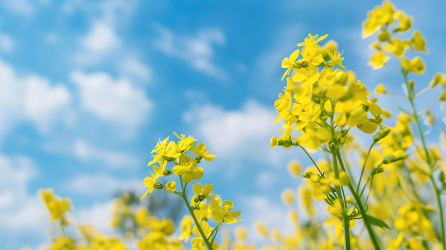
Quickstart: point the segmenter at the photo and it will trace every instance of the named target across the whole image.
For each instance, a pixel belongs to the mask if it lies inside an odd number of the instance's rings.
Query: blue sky
[[[111,199],[117,190],[131,189],[144,190],[142,180],[148,173],[147,162],[151,159],[150,152],[158,139],[173,136],[172,131],[193,136],[207,145],[218,157],[211,163],[204,163],[205,173],[202,181],[214,184],[215,192],[235,202],[235,208],[245,213],[243,225],[251,227],[255,219],[261,216],[272,226],[284,226],[286,209],[280,201],[280,192],[285,188],[296,188],[298,182],[287,174],[286,163],[296,157],[306,166],[311,164],[300,151],[269,147],[269,139],[277,133],[278,126],[271,125],[276,116],[273,104],[284,83],[279,82],[283,71],[280,64],[308,34],[327,34],[338,43],[338,50],[343,51],[344,63],[372,91],[375,85],[382,82],[392,91],[402,93],[400,75],[385,69],[374,71],[366,65],[371,51],[367,48],[374,38],[362,40],[361,26],[366,13],[381,1],[159,1],[119,0],[102,1],[72,0],[59,1],[51,0],[3,0],[0,4],[0,240],[3,249],[18,249],[26,244],[38,250],[47,240],[43,230],[49,226],[38,217],[45,214],[37,192],[39,188],[52,187],[59,196],[71,198],[75,207],[74,215],[80,222],[93,221],[100,230],[107,230]],[[446,5],[444,1],[394,1],[397,7],[414,17],[414,26],[427,38],[429,54],[423,56],[427,66],[425,76],[416,78],[417,89],[425,88],[436,71],[446,72],[446,26],[440,20]],[[395,112],[393,104],[406,105],[398,100],[381,97],[379,104]],[[419,104],[427,103],[439,93],[431,93],[420,99]],[[436,143],[439,133],[432,133],[427,139]],[[366,145],[368,137],[360,137]],[[440,112],[437,104],[433,111]]]

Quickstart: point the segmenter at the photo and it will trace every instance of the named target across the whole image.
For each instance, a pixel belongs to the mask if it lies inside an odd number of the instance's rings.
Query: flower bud
[[[168,176],[172,174],[173,174],[173,172],[169,170],[164,170],[163,173],[164,176]]]
[[[386,41],[390,39],[391,35],[387,30],[385,30],[381,32],[378,35],[378,39],[381,41]]]
[[[157,184],[154,184],[154,188],[157,189],[162,189],[163,187],[163,185],[159,183],[155,183]]]
[[[385,88],[384,84],[381,83],[377,85],[374,91],[375,94],[385,94],[387,93]]]
[[[425,66],[423,61],[420,57],[416,56],[418,57],[413,58],[410,63],[410,71],[411,71],[416,74],[420,74],[424,73],[425,69]]]
[[[380,166],[381,167],[376,167],[371,169],[370,171],[370,175],[373,176],[380,173],[384,172],[384,169]]]
[[[446,99],[446,90],[443,90],[441,94],[438,99],[442,101],[445,101]]]
[[[383,165],[384,164],[389,164],[400,160],[404,160],[408,158],[407,154],[402,150],[397,150],[392,154],[388,156],[382,158]]]
[[[282,138],[281,137],[278,141],[278,145],[280,146],[287,147],[291,146],[291,142],[290,140],[286,140]]]
[[[197,197],[199,201],[204,201],[204,200],[206,196],[204,195],[198,195],[198,197]]]
[[[374,142],[377,142],[384,138],[389,134],[391,130],[388,128],[382,127],[373,137]]]
[[[414,88],[415,81],[414,80],[410,80],[409,79],[408,84],[409,89],[413,90]]]
[[[349,176],[346,172],[342,172],[339,174],[339,178],[341,185],[346,186],[344,185],[349,185],[351,181]]]
[[[174,181],[168,181],[170,182],[166,183],[166,189],[167,191],[176,192],[176,182]]]
[[[440,73],[439,73],[435,74],[435,75],[430,83],[430,87],[432,88],[436,86],[436,85],[440,83],[445,84],[446,84],[446,78]]]
[[[278,137],[273,136],[271,139],[271,147],[275,147],[278,146]]]

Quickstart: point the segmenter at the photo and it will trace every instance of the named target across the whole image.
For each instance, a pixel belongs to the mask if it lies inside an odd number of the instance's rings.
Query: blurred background
[[[385,83],[390,91],[401,93],[402,76],[390,70],[373,71],[367,64],[371,51],[368,47],[374,38],[361,39],[361,26],[367,12],[381,1],[221,1],[63,0],[2,0],[0,5],[0,249],[15,250],[27,245],[35,249],[49,244],[44,229],[49,228],[48,217],[38,194],[39,189],[52,187],[57,195],[71,198],[74,207],[73,216],[78,223],[92,222],[103,233],[113,233],[110,227],[112,200],[119,192],[134,191],[138,199],[145,190],[143,180],[149,173],[150,152],[158,140],[173,135],[173,131],[192,136],[205,143],[210,151],[217,156],[212,163],[204,162],[205,173],[201,183],[213,183],[216,193],[234,202],[236,210],[241,210],[244,221],[238,224],[251,229],[256,219],[261,218],[270,226],[287,229],[286,207],[281,202],[280,193],[285,188],[297,188],[298,181],[287,174],[286,164],[293,158],[299,159],[305,168],[310,162],[299,149],[270,148],[270,137],[279,135],[278,126],[272,124],[277,116],[273,104],[285,83],[280,81],[282,74],[281,63],[309,33],[329,36],[322,44],[331,39],[336,41],[345,58],[343,65],[354,71],[371,92],[377,83]],[[445,1],[404,1],[394,1],[397,8],[414,17],[413,27],[421,31],[427,41],[428,54],[423,56],[428,77],[439,71],[446,72],[446,26],[444,20]],[[380,98],[380,105],[396,113],[395,103],[406,106],[397,99]],[[416,89],[426,88],[432,78],[416,79]],[[175,216],[178,204],[174,201],[169,203],[166,213]],[[429,93],[419,100],[421,106],[440,93]],[[438,131],[427,136],[430,142],[438,142]],[[253,232],[249,241],[260,242],[260,237]],[[365,146],[370,144],[370,138],[361,136]],[[436,106],[433,111],[445,112]],[[438,123],[445,128],[440,116]]]

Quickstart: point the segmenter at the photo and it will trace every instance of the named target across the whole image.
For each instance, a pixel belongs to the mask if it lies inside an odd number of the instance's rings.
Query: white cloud
[[[155,45],[162,51],[174,57],[176,57],[186,62],[197,70],[202,71],[211,76],[216,77],[222,80],[226,78],[225,74],[222,69],[213,64],[211,61],[215,53],[213,48],[213,44],[221,45],[225,45],[225,36],[220,30],[216,29],[201,30],[195,37],[176,35],[169,28],[156,24],[155,29],[159,32],[160,36],[155,42]]]
[[[61,107],[67,106],[70,102],[71,99],[70,94],[67,89],[63,85],[51,86],[48,81],[40,77],[32,76],[27,79],[27,90],[25,93],[24,105],[25,109],[25,115],[34,121],[41,125],[42,128],[47,129],[52,120],[57,113],[61,111]]]
[[[239,110],[227,111],[215,106],[209,105],[194,106],[184,114],[184,120],[195,127],[199,137],[214,152],[223,158],[244,157],[259,161],[267,160],[273,164],[277,158],[274,153],[277,150],[272,150],[270,146],[270,138],[274,135],[279,135],[277,131],[280,126],[272,125],[273,121],[277,118],[276,112],[272,109],[263,106],[254,101],[249,101]]]
[[[102,197],[109,196],[113,195],[115,191],[122,190],[135,190],[142,194],[145,190],[145,186],[143,184],[142,179],[131,179],[125,180],[119,179],[109,175],[102,174],[90,175],[86,175],[82,174],[77,176],[72,180],[66,183],[65,188],[77,194],[80,194],[84,196],[95,196]],[[94,192],[91,191],[94,190]]]
[[[15,124],[23,120],[29,120],[37,124],[41,132],[46,132],[58,116],[63,115],[63,111],[70,105],[70,95],[67,89],[61,84],[55,86],[50,84],[48,80],[37,76],[32,76],[19,77],[12,67],[1,61],[0,62],[0,87],[3,91],[0,91],[0,118],[2,122],[0,126],[0,136],[9,130]]]
[[[80,40],[81,49],[75,53],[73,57],[75,62],[81,65],[85,66],[94,65],[99,63],[110,57],[112,54],[117,52],[121,45],[121,40],[115,32],[114,28],[105,22],[101,21],[95,21],[92,25],[89,32],[84,36]]]
[[[21,15],[28,16],[32,15],[35,11],[35,9],[34,7],[29,0],[6,0],[4,1],[3,2],[4,6],[11,11]]]
[[[24,232],[24,231],[31,232],[35,230],[41,231],[43,229],[44,223],[38,218],[45,213],[43,206],[38,195],[30,196],[27,192],[27,186],[29,181],[35,174],[35,169],[32,164],[27,158],[21,157],[9,158],[3,155],[0,155],[0,172],[2,173],[0,176],[0,188],[1,192],[0,197],[0,224],[9,230]]]
[[[84,109],[96,115],[104,120],[127,126],[127,128],[133,128],[142,124],[153,106],[152,101],[147,98],[143,89],[132,86],[128,80],[124,79],[114,79],[109,75],[103,72],[88,74],[88,75],[81,72],[73,72],[70,79],[78,86],[80,93],[80,98]]]
[[[120,45],[120,40],[118,37],[110,27],[104,23],[100,22],[97,22],[93,24],[91,29],[87,35],[82,40],[82,44],[89,52],[98,53],[104,53],[116,48]]]
[[[73,151],[76,157],[80,158],[81,160],[88,161],[90,160],[104,162],[108,166],[113,168],[124,167],[130,167],[134,166],[138,163],[138,159],[135,156],[117,151],[112,151],[99,148],[93,146],[82,140],[75,140],[73,147]]]
[[[93,224],[98,232],[109,234],[111,233],[110,222],[111,219],[113,202],[109,201],[110,202],[99,203],[95,204],[90,207],[84,208],[80,208],[78,214],[79,224]]]
[[[4,52],[8,53],[13,51],[15,47],[15,44],[13,40],[9,35],[2,33],[0,33],[0,50]]]
[[[131,78],[136,78],[137,80],[150,81],[152,77],[153,73],[150,67],[149,67],[141,62],[140,60],[133,56],[130,56],[126,58],[126,59],[119,63],[119,69],[123,75],[133,77]]]

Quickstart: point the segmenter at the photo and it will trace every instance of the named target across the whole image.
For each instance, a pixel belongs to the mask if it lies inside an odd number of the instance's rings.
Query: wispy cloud
[[[201,71],[213,77],[223,80],[227,77],[224,71],[213,63],[212,60],[215,54],[213,46],[215,44],[221,46],[225,44],[226,39],[222,31],[218,29],[199,30],[195,36],[185,35],[178,35],[168,28],[158,24],[154,26],[155,30],[159,33],[159,37],[154,41],[154,45],[166,54],[180,59],[191,65],[196,70]]]
[[[112,168],[127,167],[131,167],[137,165],[138,159],[133,155],[117,151],[114,151],[96,147],[84,141],[84,140],[79,139],[74,142],[73,151],[76,157],[83,161],[98,161]]]
[[[146,119],[153,107],[153,103],[145,94],[143,89],[132,85],[128,79],[114,79],[108,74],[103,72],[88,74],[76,71],[72,73],[70,77],[71,79],[79,89],[82,108],[104,120],[113,122],[117,124],[125,125],[127,129],[132,129],[141,125]]]
[[[26,120],[34,122],[41,132],[47,132],[53,123],[56,122],[56,117],[64,117],[63,111],[67,109],[71,102],[71,96],[67,88],[63,84],[53,85],[46,79],[35,75],[19,76],[14,68],[4,62],[0,61],[0,86],[2,90],[0,93],[0,117],[2,121],[0,128],[0,135],[11,129],[13,125],[21,121]]]

